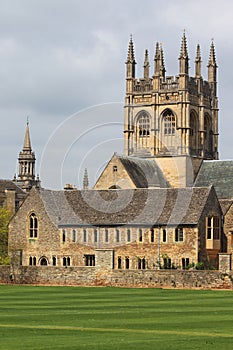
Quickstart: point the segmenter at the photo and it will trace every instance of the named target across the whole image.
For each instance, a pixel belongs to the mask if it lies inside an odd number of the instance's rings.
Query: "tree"
[[[11,217],[11,213],[5,208],[3,207],[1,208],[0,209],[0,265],[2,265],[9,264],[10,260],[8,254],[8,225]]]

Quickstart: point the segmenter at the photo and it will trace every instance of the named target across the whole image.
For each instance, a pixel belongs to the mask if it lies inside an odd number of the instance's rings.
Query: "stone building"
[[[64,191],[54,191],[33,187],[10,223],[9,242],[9,252],[12,257],[17,256],[21,265],[86,266],[105,269],[139,269],[182,268],[202,264],[206,267],[218,267],[219,254],[224,253],[230,258],[233,248],[233,212],[232,161],[218,161],[218,109],[217,86],[217,67],[214,44],[211,42],[208,66],[208,81],[202,78],[200,45],[197,46],[194,77],[189,77],[189,58],[185,33],[182,38],[179,59],[179,74],[175,77],[165,75],[164,55],[162,47],[156,44],[153,74],[150,78],[148,53],[146,49],[142,78],[136,79],[136,63],[133,42],[130,38],[126,67],[126,90],[124,124],[124,156],[115,153],[101,174],[93,189],[90,190],[86,171],[84,181],[84,190],[80,191],[69,185]],[[19,181],[24,180],[24,170],[30,173],[30,180],[35,181],[32,170],[34,160],[29,141],[29,130],[26,131],[23,153],[19,160],[20,164]],[[30,160],[25,166],[26,153]]]

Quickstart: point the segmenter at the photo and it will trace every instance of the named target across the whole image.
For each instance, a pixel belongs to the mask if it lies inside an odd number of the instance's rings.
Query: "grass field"
[[[93,349],[106,350],[125,349],[129,350],[142,349],[156,349],[165,350],[182,349],[187,350],[196,349],[218,349],[228,350],[233,349],[233,291],[202,291],[143,289],[100,288],[60,287],[7,286],[0,286],[0,350],[47,350],[61,350]]]

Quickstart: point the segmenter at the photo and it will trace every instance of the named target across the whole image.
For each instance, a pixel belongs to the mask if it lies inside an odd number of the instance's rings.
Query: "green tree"
[[[1,265],[9,264],[10,258],[9,260],[8,253],[8,225],[10,220],[11,214],[6,208],[2,207],[1,209],[0,207],[0,265]]]

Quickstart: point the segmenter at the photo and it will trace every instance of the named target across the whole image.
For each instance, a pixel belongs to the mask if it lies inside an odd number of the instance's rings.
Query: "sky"
[[[84,168],[88,169],[90,184],[93,185],[106,164],[114,152],[123,154],[123,125],[125,86],[125,65],[130,35],[133,35],[137,65],[136,74],[139,79],[142,75],[142,68],[145,49],[149,50],[151,70],[152,76],[153,60],[156,41],[163,44],[166,75],[178,75],[178,60],[182,35],[185,29],[187,39],[190,62],[190,75],[194,74],[194,63],[197,43],[201,45],[202,61],[202,75],[207,79],[207,65],[211,40],[214,39],[218,69],[219,123],[219,150],[221,159],[233,159],[232,139],[233,117],[232,112],[233,82],[233,48],[232,44],[233,24],[232,18],[233,4],[232,0],[163,0],[117,0],[85,0],[0,0],[0,117],[1,121],[0,138],[0,179],[12,179],[17,170],[17,157],[22,148],[26,124],[28,117],[33,151],[36,155],[36,174],[39,174],[43,188],[62,189],[67,182],[81,188]]]

